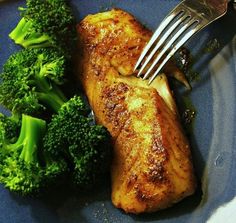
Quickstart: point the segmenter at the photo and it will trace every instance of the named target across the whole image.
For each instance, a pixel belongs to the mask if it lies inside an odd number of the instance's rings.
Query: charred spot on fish
[[[116,104],[111,101],[108,101],[106,104],[106,108],[108,108],[110,110],[114,110],[116,106]]]
[[[126,84],[122,83],[118,83],[103,89],[102,97],[104,101],[104,105],[106,113],[105,114],[107,121],[111,123],[116,128],[122,128],[129,116],[129,114],[127,110],[127,106],[125,102],[125,97],[126,99],[125,93],[129,90]]]
[[[117,83],[119,84],[114,84],[113,86],[104,88],[103,92],[103,96],[104,98],[108,98],[110,101],[111,99],[116,101],[122,99],[124,100],[125,99],[125,95],[124,94],[129,90],[129,86],[128,88],[127,84],[121,83]]]
[[[137,186],[136,193],[136,197],[138,201],[143,202],[147,202],[151,200],[152,200],[152,195],[146,193],[148,192],[144,191],[138,187]]]
[[[152,145],[152,150],[154,153],[161,154],[165,153],[166,151],[162,144],[162,140],[158,137],[154,137]]]
[[[167,179],[166,176],[166,172],[164,168],[162,161],[161,163],[156,163],[150,166],[149,166],[147,175],[148,181],[152,182],[156,184],[158,184],[165,183]]]
[[[136,174],[132,174],[128,177],[127,182],[127,188],[130,189],[131,189],[136,182],[138,177],[137,176]]]
[[[163,145],[163,141],[160,131],[160,127],[156,125],[154,125],[153,131],[152,146],[152,152],[154,152],[158,154],[165,153],[166,151]]]
[[[126,93],[129,89],[128,85],[123,83],[119,83],[118,86],[118,92],[121,93]]]

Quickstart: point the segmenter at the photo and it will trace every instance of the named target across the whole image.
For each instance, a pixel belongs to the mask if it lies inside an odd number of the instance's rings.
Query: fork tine
[[[158,67],[158,68],[152,76],[149,81],[148,84],[151,84],[152,82],[156,77],[161,70],[164,66],[169,60],[178,50],[179,48],[185,44],[188,40],[189,39],[198,31],[202,28],[201,24],[198,24],[196,27],[188,31],[181,40],[178,41],[173,47],[171,51],[167,54],[165,58]]]
[[[161,23],[151,38],[148,43],[145,47],[136,64],[134,68],[134,72],[139,67],[145,56],[152,46],[157,39],[170,22],[180,13],[178,6],[172,10],[168,15]]]
[[[178,26],[179,24],[185,20],[184,13],[185,13],[184,11],[180,11],[175,17],[179,16],[179,17],[176,22],[172,25],[171,26],[158,41],[155,47],[151,52],[147,58],[145,60],[144,64],[142,64],[142,66],[137,75],[137,77],[140,77],[143,72],[150,61],[155,54],[162,45],[173,32]],[[157,36],[156,38],[158,38]]]
[[[156,58],[149,69],[148,70],[143,78],[143,79],[147,79],[150,75],[150,74],[153,69],[158,63],[162,57],[171,47],[176,40],[189,28],[193,25],[198,22],[197,20],[193,19],[192,20],[190,16],[189,15],[186,19],[185,23],[180,29],[170,40],[164,47],[157,56]]]

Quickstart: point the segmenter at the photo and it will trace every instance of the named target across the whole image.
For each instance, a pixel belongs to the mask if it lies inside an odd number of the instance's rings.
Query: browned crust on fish
[[[126,212],[134,213],[151,212],[168,207],[182,199],[194,193],[195,187],[195,180],[191,158],[190,147],[180,124],[177,110],[172,93],[169,88],[166,76],[162,73],[150,87],[143,81],[133,76],[133,68],[143,48],[151,36],[151,32],[143,26],[131,15],[119,9],[114,9],[107,12],[88,16],[79,24],[77,28],[80,39],[78,43],[80,56],[78,58],[78,76],[83,85],[90,104],[97,118],[97,122],[107,127],[113,138],[114,156],[111,172],[112,184],[112,201],[115,206],[122,209]]]

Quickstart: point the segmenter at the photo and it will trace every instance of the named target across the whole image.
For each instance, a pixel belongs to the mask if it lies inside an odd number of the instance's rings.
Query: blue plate
[[[56,223],[60,222],[67,223],[108,222],[115,223],[123,222],[127,223],[136,222],[166,222],[170,223],[195,222],[220,222],[227,220],[234,222],[236,218],[235,210],[236,206],[236,129],[235,125],[236,121],[236,35],[236,12],[230,9],[227,15],[194,37],[187,46],[196,59],[194,68],[200,75],[200,80],[192,83],[193,89],[190,93],[191,100],[197,111],[193,132],[190,137],[195,168],[201,186],[196,194],[184,200],[173,207],[153,214],[129,215],[115,208],[110,201],[110,190],[109,183],[100,188],[96,187],[89,193],[84,193],[73,194],[65,190],[57,191],[43,198],[22,198],[11,193],[0,185],[0,223]],[[145,25],[154,30],[165,16],[179,1],[175,0],[164,1],[160,0],[100,0],[94,1],[72,0],[73,7],[78,21],[90,13],[96,13],[113,7],[117,7],[126,10],[134,15]],[[18,6],[25,5],[23,0],[0,1],[0,68],[11,53],[19,49],[8,37],[8,33],[14,28],[19,19]],[[220,44],[219,49],[211,53],[202,54],[202,50],[211,39],[217,39]],[[181,94],[187,94],[186,90],[183,89]],[[1,112],[8,112],[1,108]]]

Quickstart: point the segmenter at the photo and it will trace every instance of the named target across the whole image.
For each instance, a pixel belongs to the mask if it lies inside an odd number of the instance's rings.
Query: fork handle
[[[236,0],[233,0],[233,6],[236,11]]]
[[[214,10],[214,14],[217,13],[219,14],[219,16],[226,12],[227,11],[227,7],[229,0],[199,0],[195,1],[189,0],[185,0],[184,2],[189,8],[194,9],[198,9],[200,13],[201,11],[201,16],[206,16],[209,20],[209,16],[211,16],[212,12],[212,10]]]
[[[216,10],[220,13],[224,13],[226,11],[228,2],[230,1],[228,0],[204,0],[202,1],[206,3],[204,4],[207,4],[216,9],[218,9]]]

